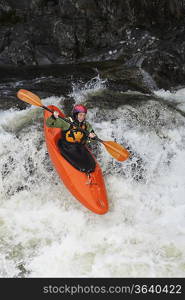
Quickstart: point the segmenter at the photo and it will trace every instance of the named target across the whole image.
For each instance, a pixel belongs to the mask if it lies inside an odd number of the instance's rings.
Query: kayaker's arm
[[[88,136],[90,140],[95,140],[96,138],[96,134],[93,129],[90,123],[88,122],[86,122],[87,129],[86,129],[89,133],[90,135],[91,133],[95,135],[95,137],[92,137],[94,138]]]
[[[64,130],[68,130],[70,126],[70,124],[63,120],[59,118],[56,119],[53,115],[49,117],[46,121],[46,123],[47,127],[60,128],[62,128]]]
[[[94,131],[90,123],[86,121],[86,124],[87,128],[86,129],[89,133],[94,132]]]

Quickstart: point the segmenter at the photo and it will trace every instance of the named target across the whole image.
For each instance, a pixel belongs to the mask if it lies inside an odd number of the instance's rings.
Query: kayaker
[[[85,140],[87,140],[87,137],[92,139],[96,137],[96,136],[92,127],[90,123],[86,121],[87,108],[83,105],[82,104],[78,104],[74,106],[72,113],[72,117],[67,117],[72,123],[73,121],[73,125],[71,125],[58,117],[59,115],[58,111],[54,111],[54,113],[47,119],[46,124],[49,127],[61,128],[63,131],[63,139],[71,143],[76,143],[76,142],[80,143],[84,143]],[[76,127],[79,127],[89,132],[89,135],[87,136]]]
[[[88,139],[95,139],[96,135],[90,123],[86,121],[87,109],[83,104],[78,104],[74,106],[72,113],[72,117],[65,117],[72,122],[72,125],[59,118],[59,114],[58,111],[54,111],[52,115],[46,120],[46,124],[48,127],[61,128],[62,130],[61,138],[58,143],[62,155],[74,166],[81,171],[89,173],[93,171],[95,167],[95,163],[94,159],[87,149],[84,145],[85,145]],[[89,133],[86,135],[78,128],[80,128]]]

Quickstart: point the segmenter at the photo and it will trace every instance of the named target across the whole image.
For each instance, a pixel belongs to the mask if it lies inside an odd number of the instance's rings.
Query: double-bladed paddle
[[[124,161],[129,158],[130,154],[124,147],[117,143],[113,141],[104,141],[96,137],[96,140],[103,144],[110,155],[111,155],[116,159],[119,161]],[[40,98],[35,94],[29,91],[24,89],[20,89],[17,94],[17,96],[19,99],[32,105],[38,106],[52,113],[52,115],[54,111],[50,110],[48,107],[43,105]],[[69,119],[64,118],[59,115],[58,117],[66,121],[67,123],[72,124],[74,123],[69,120]],[[88,135],[89,133],[79,127],[79,129],[83,132]]]

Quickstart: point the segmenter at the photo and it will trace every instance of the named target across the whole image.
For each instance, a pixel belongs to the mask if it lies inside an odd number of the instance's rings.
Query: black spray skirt
[[[59,139],[58,144],[59,149],[62,155],[69,163],[82,172],[89,173],[93,172],[96,166],[96,163],[94,159],[90,153],[85,146],[79,143],[71,143],[66,141],[62,139]]]

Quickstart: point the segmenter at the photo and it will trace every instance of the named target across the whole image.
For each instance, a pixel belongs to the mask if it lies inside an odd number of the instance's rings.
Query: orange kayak
[[[51,116],[51,113],[46,110],[44,112],[44,130],[46,143],[49,155],[52,162],[58,174],[63,182],[67,188],[76,199],[81,202],[81,204],[93,212],[97,214],[105,214],[108,210],[108,205],[107,194],[104,181],[103,175],[100,167],[98,163],[92,155],[88,149],[90,155],[94,158],[95,162],[95,167],[93,171],[87,174],[79,170],[69,163],[62,155],[58,146],[58,142],[62,135],[62,130],[59,128],[51,128],[47,127],[45,122],[47,118]],[[48,108],[59,112],[61,117],[66,117],[58,108],[51,104]]]

